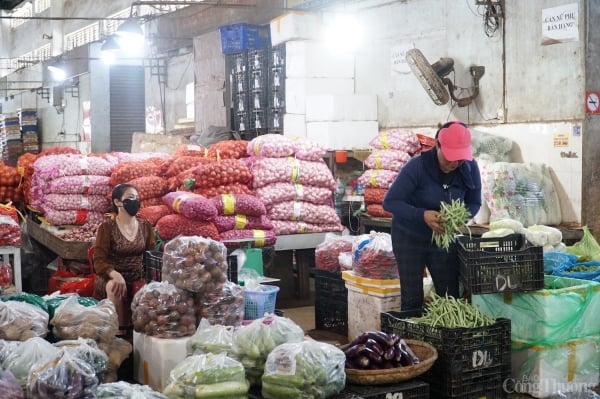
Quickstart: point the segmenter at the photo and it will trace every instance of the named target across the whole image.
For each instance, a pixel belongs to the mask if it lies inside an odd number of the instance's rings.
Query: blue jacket
[[[432,240],[432,231],[424,220],[424,211],[429,210],[439,211],[441,202],[449,203],[454,199],[462,199],[473,217],[479,211],[481,204],[481,179],[479,169],[476,161],[465,161],[457,170],[449,188],[445,189],[442,184],[442,174],[438,164],[437,155],[437,148],[433,148],[411,159],[402,169],[385,196],[383,204],[384,209],[393,214],[392,223],[393,227],[423,240]]]

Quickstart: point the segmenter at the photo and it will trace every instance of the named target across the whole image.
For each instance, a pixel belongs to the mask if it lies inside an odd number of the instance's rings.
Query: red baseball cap
[[[471,145],[471,134],[468,128],[460,122],[454,122],[439,131],[438,140],[440,144],[442,153],[447,160],[451,162],[465,160],[473,160]]]

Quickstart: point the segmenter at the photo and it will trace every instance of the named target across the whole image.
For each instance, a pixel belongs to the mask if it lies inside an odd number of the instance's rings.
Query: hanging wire
[[[501,28],[502,24],[503,10],[501,4],[497,3],[498,4],[486,4],[484,14],[484,30],[485,34],[489,37],[493,37],[497,31]]]

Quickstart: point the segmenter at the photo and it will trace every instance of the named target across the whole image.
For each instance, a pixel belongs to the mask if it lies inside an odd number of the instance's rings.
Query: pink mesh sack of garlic
[[[211,200],[197,194],[179,191],[168,193],[162,197],[164,203],[173,211],[184,216],[189,219],[207,221],[213,221],[218,214],[217,209]]]
[[[332,200],[332,191],[328,188],[299,184],[280,182],[282,183],[273,183],[257,189],[255,190],[257,197],[259,197],[267,207],[273,204],[286,201],[293,201],[295,200],[309,202],[315,204],[322,205],[331,204]]]
[[[335,189],[335,181],[330,170],[325,162],[316,162],[300,160],[295,158],[287,157],[289,158],[264,158],[256,159],[252,167],[254,177],[253,182],[253,188],[256,189],[263,187],[269,184],[282,182],[287,183],[297,183],[305,185],[328,188],[333,192]]]
[[[101,212],[97,212],[85,210],[71,210],[63,211],[46,208],[44,212],[44,217],[49,223],[56,226],[65,225],[83,225],[87,223],[94,223],[99,224],[105,220],[105,214]]]
[[[293,142],[290,138],[277,134],[266,134],[257,137],[248,142],[247,149],[247,153],[249,156],[270,157],[276,158],[292,156],[295,151],[295,146]]]
[[[319,224],[335,224],[340,222],[337,214],[334,208],[326,205],[317,205],[306,202],[298,201],[287,201],[272,205],[268,210],[268,214],[271,219],[282,220],[303,221],[303,222]]]
[[[266,215],[258,216],[248,216],[239,214],[232,216],[225,216],[221,215],[216,217],[214,221],[215,225],[220,233],[231,230],[250,230],[254,229],[265,230],[273,230],[273,225],[270,220]]]
[[[411,156],[406,152],[399,150],[375,150],[365,159],[364,164],[370,169],[383,169],[397,172],[410,160]]]
[[[275,232],[255,229],[253,230],[231,230],[221,233],[221,240],[226,247],[240,247],[240,241],[239,243],[234,241],[242,239],[247,240],[252,240],[251,244],[256,247],[261,247],[274,245],[276,242],[276,236]],[[249,243],[245,242],[241,244],[243,247]],[[233,242],[226,242],[230,240],[234,240]]]
[[[364,172],[357,180],[364,188],[381,188],[388,189],[391,185],[395,179],[398,173],[393,171],[382,169],[369,169]]]
[[[108,195],[111,191],[111,187],[109,183],[110,177],[106,176],[90,175],[78,175],[74,176],[67,176],[54,179],[49,182],[45,189],[45,193],[58,194],[77,194],[100,195]]]
[[[333,224],[315,224],[297,221],[270,220],[274,226],[273,231],[278,235],[284,235],[308,233],[316,233],[338,231],[342,231],[345,227],[339,223]]]
[[[267,212],[264,203],[257,197],[253,195],[243,194],[223,194],[211,198],[211,201],[217,210],[219,215],[233,215],[240,214],[250,216],[258,216],[265,215]]]
[[[294,156],[299,159],[310,161],[322,161],[324,156],[328,153],[328,148],[319,143],[315,141],[303,138],[291,138],[294,145]]]
[[[418,137],[412,131],[405,129],[391,129],[391,130],[382,132],[370,141],[368,144],[376,149],[388,150],[386,149],[400,150],[410,154],[418,152],[421,147]]]
[[[46,181],[64,176],[88,175],[111,176],[112,165],[107,161],[99,157],[87,157],[82,155],[70,154],[60,154],[58,155],[50,155],[39,158],[33,164],[34,170],[34,174]]]
[[[91,195],[69,194],[47,194],[41,203],[41,208],[44,212],[48,208],[55,210],[88,210],[100,212],[105,212],[109,210],[111,202],[107,196],[103,195]]]

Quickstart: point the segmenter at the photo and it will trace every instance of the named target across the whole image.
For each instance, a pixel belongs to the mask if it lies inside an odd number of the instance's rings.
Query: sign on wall
[[[398,45],[391,47],[390,59],[391,65],[391,71],[392,75],[397,74],[407,74],[411,73],[411,69],[406,60],[406,52],[414,47],[412,43],[406,43]]]
[[[547,45],[566,42],[579,41],[578,23],[579,19],[578,12],[578,3],[573,3],[555,7],[542,9],[542,45]]]
[[[585,106],[585,110],[587,114],[600,114],[600,91],[586,91]]]

